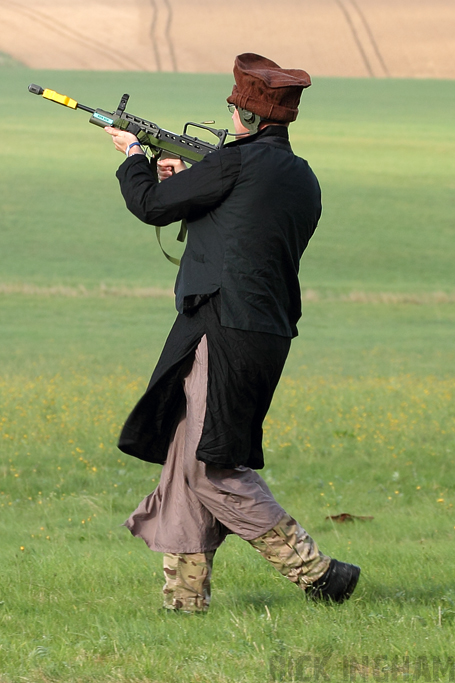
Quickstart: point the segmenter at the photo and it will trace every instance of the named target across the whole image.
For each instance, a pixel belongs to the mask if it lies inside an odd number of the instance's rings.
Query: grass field
[[[174,317],[171,291],[176,270],[163,259],[152,231],[127,214],[113,173],[121,160],[102,131],[86,124],[86,114],[67,110],[27,94],[30,81],[63,92],[88,105],[113,109],[124,91],[131,93],[131,111],[177,131],[188,120],[215,118],[221,127],[230,123],[224,103],[232,81],[224,76],[50,72],[0,68],[2,127],[0,202],[0,525],[0,682],[129,683],[396,680],[401,681],[454,680],[455,411],[454,150],[452,82],[318,79],[304,95],[300,120],[290,128],[295,151],[308,159],[320,179],[324,198],[324,217],[302,262],[303,317],[265,427],[267,463],[263,475],[281,503],[315,536],[324,552],[362,565],[362,577],[353,600],[341,606],[311,605],[241,540],[230,537],[216,555],[211,610],[204,618],[161,613],[161,558],[120,526],[139,500],[156,485],[160,469],[124,456],[115,447],[119,427],[143,389]],[[326,518],[344,512],[373,519],[340,524]],[[178,253],[173,227],[164,238],[167,249]]]

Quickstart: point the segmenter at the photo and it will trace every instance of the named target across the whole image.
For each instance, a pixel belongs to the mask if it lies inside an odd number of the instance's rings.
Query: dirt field
[[[200,0],[31,0],[0,0],[0,52],[33,68],[210,72],[231,72],[233,55],[248,51],[265,54],[284,66],[305,68],[311,75],[365,77],[455,78],[455,2],[451,0],[279,0],[243,1]]]

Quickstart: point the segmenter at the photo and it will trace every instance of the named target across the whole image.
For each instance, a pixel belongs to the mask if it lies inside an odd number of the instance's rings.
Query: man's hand
[[[184,162],[180,159],[159,159],[157,162],[157,171],[159,180],[162,181],[168,178],[174,174],[188,169]]]
[[[138,142],[137,137],[131,133],[112,127],[107,127],[104,129],[111,137],[116,149],[124,154],[125,154],[128,146],[129,145],[134,142]],[[145,155],[142,149],[139,145],[135,145],[137,146],[132,147],[128,155],[131,156],[134,154],[140,154]]]

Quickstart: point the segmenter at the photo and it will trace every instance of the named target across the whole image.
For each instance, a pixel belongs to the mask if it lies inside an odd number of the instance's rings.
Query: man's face
[[[238,137],[244,137],[244,133],[249,133],[249,131],[242,123],[237,108],[235,108],[234,112],[232,115],[232,119],[234,124],[234,128],[235,132]]]

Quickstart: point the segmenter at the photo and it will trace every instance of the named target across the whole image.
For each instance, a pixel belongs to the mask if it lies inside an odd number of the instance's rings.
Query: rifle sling
[[[180,259],[174,257],[167,253],[164,249],[161,242],[161,227],[155,225],[155,229],[158,243],[165,257],[172,263],[177,266],[180,266]],[[187,230],[186,219],[182,220],[179,233],[176,239],[182,243],[185,241]]]

